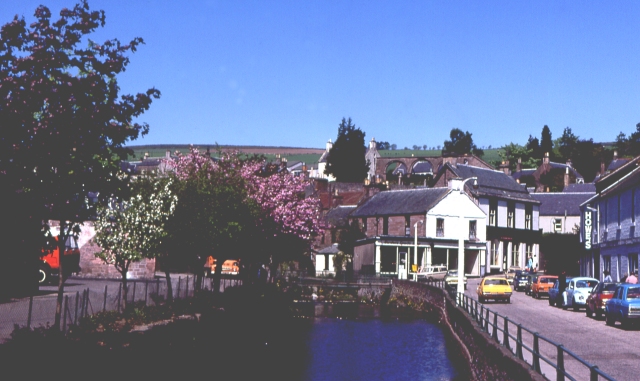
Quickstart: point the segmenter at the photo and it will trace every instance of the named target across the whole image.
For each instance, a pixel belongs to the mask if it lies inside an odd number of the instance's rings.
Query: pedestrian
[[[613,281],[609,271],[607,270],[605,270],[604,273],[605,278],[604,276],[603,282],[611,282]]]
[[[531,255],[529,255],[528,260],[527,266],[527,270],[531,272],[533,271],[533,261]]]
[[[566,296],[564,292],[565,292],[567,280],[566,282],[566,272],[567,271],[563,270],[560,275],[558,279],[558,295],[560,295],[563,299],[563,306],[566,305]]]
[[[638,282],[637,274],[637,270],[634,272],[633,272],[627,277],[626,282],[627,283],[633,284],[637,284]]]
[[[627,278],[628,278],[628,274],[624,273],[624,274],[620,281],[621,283],[625,283]]]

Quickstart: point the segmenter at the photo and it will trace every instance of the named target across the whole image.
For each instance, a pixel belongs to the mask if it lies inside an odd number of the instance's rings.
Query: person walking
[[[603,282],[611,282],[613,281],[609,271],[607,270],[604,271],[605,278],[604,276]]]
[[[633,284],[637,284],[638,282],[637,273],[639,272],[636,270],[637,271],[633,272],[627,277],[626,282],[627,283]]]

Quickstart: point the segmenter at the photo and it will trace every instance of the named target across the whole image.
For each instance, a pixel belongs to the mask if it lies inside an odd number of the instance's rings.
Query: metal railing
[[[487,308],[476,300],[462,293],[457,293],[459,306],[464,309],[491,338],[514,354],[519,359],[529,364],[534,371],[550,379],[546,374],[555,372],[557,381],[563,381],[567,379],[575,381],[588,379],[592,381],[604,380],[615,381],[615,379],[602,371],[597,366],[586,361],[573,352],[562,345],[527,328],[518,323]]]

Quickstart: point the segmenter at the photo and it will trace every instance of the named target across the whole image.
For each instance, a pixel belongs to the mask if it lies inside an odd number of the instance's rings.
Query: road
[[[640,380],[640,326],[634,327],[628,330],[622,329],[619,322],[615,327],[606,326],[604,319],[588,318],[583,308],[577,311],[550,306],[546,297],[535,299],[520,292],[514,292],[510,304],[488,301],[484,306],[541,335],[562,345],[566,348],[591,364],[596,365],[603,371],[617,380]],[[481,279],[469,279],[466,294],[477,300],[476,289]],[[542,369],[547,378],[555,379],[555,371],[546,364],[542,364]],[[565,363],[568,367],[585,370],[587,368],[569,360],[565,354]],[[511,336],[515,334],[515,327],[509,326]],[[555,353],[555,347],[548,346],[549,353]],[[551,355],[554,361],[557,356]],[[498,325],[502,326],[500,319]]]

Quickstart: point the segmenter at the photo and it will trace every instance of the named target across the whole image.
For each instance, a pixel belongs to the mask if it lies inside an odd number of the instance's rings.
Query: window
[[[477,238],[477,221],[475,220],[470,220],[469,223],[469,239],[472,240],[476,240]]]
[[[388,230],[389,224],[388,217],[383,217],[383,235],[388,235]]]
[[[497,202],[496,200],[492,200],[490,201],[489,210],[489,225],[492,226],[497,226]]]
[[[603,256],[603,271],[606,271],[611,272],[611,256]]]
[[[533,214],[533,209],[532,205],[526,205],[525,208],[525,229],[530,230],[534,229],[533,228],[532,222],[533,220],[532,216]]]
[[[362,223],[363,233],[364,231],[366,235],[367,229],[367,218],[363,218],[362,221]]]
[[[508,204],[507,217],[507,227],[510,228],[515,228],[515,204],[511,203]]]
[[[520,264],[520,244],[515,242],[512,245],[512,249],[513,261],[514,265],[519,266]]]
[[[629,264],[629,270],[632,272],[638,270],[638,254],[636,253],[631,253],[633,254],[629,254],[628,258]]]
[[[556,233],[561,233],[562,231],[562,219],[558,218],[557,218],[553,220],[553,232]]]
[[[444,237],[444,219],[442,218],[437,218],[436,233],[436,237]]]
[[[410,236],[411,234],[410,217],[411,216],[405,216],[405,236]]]
[[[532,257],[533,259],[533,245],[531,244],[526,244],[526,257]],[[535,262],[534,265],[535,267]]]
[[[492,242],[491,245],[491,261],[490,265],[496,266],[497,264],[498,266],[498,255],[497,246],[496,242]]]

